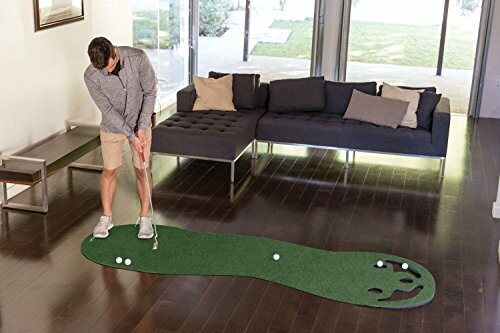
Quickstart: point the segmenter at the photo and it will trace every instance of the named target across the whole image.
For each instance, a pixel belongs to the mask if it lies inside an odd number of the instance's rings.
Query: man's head
[[[88,54],[91,62],[94,67],[98,69],[105,69],[109,72],[112,72],[115,67],[118,60],[116,53],[115,48],[109,40],[104,37],[98,37],[93,39],[90,43],[88,47]]]

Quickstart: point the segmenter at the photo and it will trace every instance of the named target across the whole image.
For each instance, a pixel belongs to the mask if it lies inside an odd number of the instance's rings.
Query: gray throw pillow
[[[347,110],[343,118],[357,120],[387,127],[395,128],[399,125],[407,111],[408,106],[408,102],[370,95],[356,90],[354,90]]]
[[[325,81],[326,102],[325,111],[326,113],[330,113],[342,115],[346,112],[350,100],[354,89],[372,95],[376,95],[377,83],[375,82],[341,82]]]
[[[301,111],[323,111],[325,104],[325,96],[324,77],[307,77],[309,78],[276,80],[270,82],[270,89],[269,87],[270,96],[268,109],[272,112]]]
[[[254,74],[234,73],[233,76],[233,84],[232,88],[233,92],[233,102],[234,106],[238,109],[253,109],[257,106],[258,98],[258,90],[260,83],[260,74]],[[225,76],[230,73],[222,73],[210,71],[208,77],[218,79]]]

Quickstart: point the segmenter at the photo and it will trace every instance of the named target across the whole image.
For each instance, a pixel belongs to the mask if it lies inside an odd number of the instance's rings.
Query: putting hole
[[[407,278],[402,278],[401,280],[400,278],[400,282],[408,284],[413,283],[413,279]]]
[[[383,291],[381,289],[377,288],[371,288],[368,290],[370,293],[377,294],[381,294]]]
[[[382,302],[393,301],[397,301],[401,300],[410,299],[417,296],[423,289],[423,286],[420,285],[416,287],[416,288],[409,292],[398,290],[396,290],[392,293],[390,297],[382,299],[378,299],[378,301]]]

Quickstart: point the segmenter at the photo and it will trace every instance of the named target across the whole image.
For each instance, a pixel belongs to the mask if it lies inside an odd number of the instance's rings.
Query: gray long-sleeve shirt
[[[91,96],[102,114],[101,131],[123,134],[129,138],[133,137],[135,125],[142,129],[147,129],[151,124],[151,117],[154,110],[156,95],[156,79],[154,71],[147,55],[143,50],[124,46],[116,48],[119,50],[121,69],[118,76],[109,73],[104,69],[97,69],[89,65],[84,74],[84,80]]]

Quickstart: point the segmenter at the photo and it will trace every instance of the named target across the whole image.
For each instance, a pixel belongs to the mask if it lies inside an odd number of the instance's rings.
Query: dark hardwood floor
[[[362,153],[357,153],[347,174],[343,167],[344,152],[275,145],[273,154],[266,154],[266,145],[260,145],[260,157],[253,169],[250,154],[245,154],[237,164],[234,203],[229,200],[229,164],[182,159],[179,167],[173,157],[154,156],[153,167],[155,212],[159,223],[199,231],[256,235],[334,251],[351,250],[385,252],[409,258],[426,266],[436,279],[437,291],[432,303],[415,309],[387,310],[356,306],[324,299],[283,286],[256,279],[235,277],[171,276],[148,274],[105,268],[86,260],[80,253],[80,243],[91,231],[100,216],[99,173],[62,170],[49,177],[50,210],[47,215],[4,210],[1,215],[0,248],[0,332],[378,332],[500,332],[500,279],[497,249],[500,236],[500,222],[491,217],[492,204],[495,200],[500,168],[500,120],[481,119],[474,124],[462,116],[453,116],[445,178],[440,185],[438,160]],[[135,190],[134,175],[127,152],[118,175],[119,183],[114,204],[114,220],[116,224],[135,223],[139,206]],[[29,201],[40,199],[37,189],[25,191],[13,200]],[[84,158],[97,159],[101,150],[97,149]],[[160,247],[169,245],[160,239]]]

